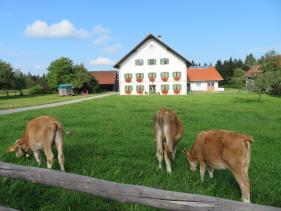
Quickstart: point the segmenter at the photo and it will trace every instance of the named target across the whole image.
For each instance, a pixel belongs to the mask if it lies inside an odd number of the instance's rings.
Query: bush
[[[34,94],[47,94],[48,92],[49,91],[43,88],[43,87],[39,85],[36,85],[32,87],[31,86],[30,90],[29,90],[31,95]]]

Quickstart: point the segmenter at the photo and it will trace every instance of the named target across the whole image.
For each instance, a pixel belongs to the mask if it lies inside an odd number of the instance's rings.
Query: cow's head
[[[185,154],[190,166],[190,170],[192,171],[196,171],[197,169],[198,162],[196,158],[192,155],[191,150],[185,149],[184,147],[183,152]]]
[[[21,139],[17,139],[15,143],[15,144],[8,148],[7,152],[16,152],[16,157],[20,157],[27,154],[22,145],[22,143]]]

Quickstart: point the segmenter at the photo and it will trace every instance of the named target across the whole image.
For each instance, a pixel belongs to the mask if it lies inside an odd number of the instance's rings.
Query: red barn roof
[[[209,67],[191,67],[187,69],[187,77],[188,81],[219,81],[224,80],[217,70],[213,67],[211,66]]]
[[[117,73],[116,71],[91,71],[90,74],[96,79],[98,83],[102,85],[115,84]]]
[[[255,64],[257,65],[253,65],[245,74],[246,77],[251,78],[255,77],[261,73],[262,73],[261,69],[259,64]]]

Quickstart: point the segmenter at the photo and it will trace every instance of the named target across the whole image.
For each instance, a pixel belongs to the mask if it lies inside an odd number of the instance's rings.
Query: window
[[[141,82],[142,82],[142,81],[144,77],[144,73],[136,73],[136,81]]]
[[[133,88],[133,86],[131,85],[126,85],[125,87],[125,91],[128,95],[129,94],[132,92]]]
[[[175,84],[174,83],[173,88],[175,94],[179,94],[181,91],[181,84]]]
[[[179,79],[180,81],[181,76],[181,72],[173,72],[173,76],[174,80],[178,81]]]
[[[144,63],[143,59],[137,59],[136,61],[135,59],[135,64],[136,66],[140,66],[144,64]]]
[[[148,61],[148,65],[155,65],[156,63],[156,59],[149,59]]]
[[[150,72],[149,74],[148,72],[148,77],[151,82],[155,81],[156,75],[156,73],[154,72]]]
[[[162,81],[167,81],[169,77],[169,72],[163,72],[162,71],[161,76]]]
[[[167,93],[168,95],[169,89],[169,85],[165,84],[163,85],[161,85],[161,90],[162,94],[166,95]]]
[[[173,90],[181,90],[181,84],[174,84],[173,86]]]
[[[196,87],[200,87],[201,85],[201,83],[200,82],[196,82]]]
[[[161,85],[161,90],[165,90],[163,91],[169,90],[169,85],[167,84],[163,84],[165,85]]]
[[[163,58],[161,59],[160,60],[160,64],[163,65],[169,64],[169,59],[167,58]]]
[[[136,88],[137,93],[141,94],[141,92],[142,94],[144,90],[144,86],[142,85],[137,85]]]
[[[131,73],[128,73],[124,74],[125,81],[127,82],[131,82],[132,76],[132,74]]]

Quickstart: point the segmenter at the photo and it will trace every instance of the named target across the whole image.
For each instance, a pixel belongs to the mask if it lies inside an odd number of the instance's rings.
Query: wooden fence
[[[268,206],[240,202],[213,197],[184,193],[168,191],[143,186],[135,185],[121,184],[100,179],[63,172],[40,168],[30,167],[1,162],[0,160],[0,176],[2,176],[29,181],[36,183],[44,184],[48,185],[91,194],[97,196],[116,200],[120,202],[135,203],[157,208],[162,208],[172,210],[209,211],[232,211],[236,210],[243,211],[281,211],[281,208],[277,208]]]

